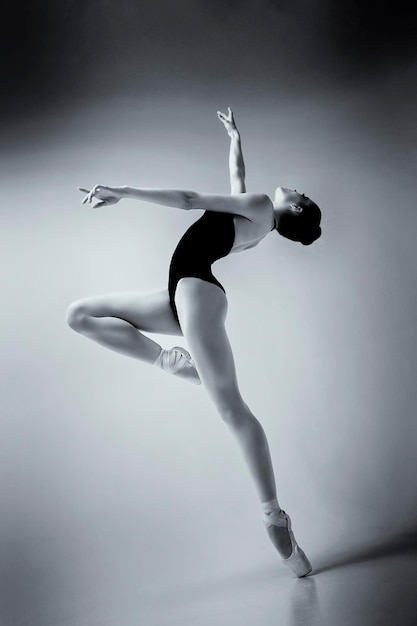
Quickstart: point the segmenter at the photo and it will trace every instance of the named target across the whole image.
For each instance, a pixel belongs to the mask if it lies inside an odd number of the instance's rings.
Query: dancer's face
[[[274,208],[276,209],[283,210],[288,209],[295,213],[297,212],[301,212],[300,210],[295,208],[298,204],[303,202],[304,196],[295,190],[290,189],[282,187],[277,187],[275,191],[274,202]]]
[[[275,191],[274,204],[275,229],[283,236],[287,238],[307,245],[320,236],[321,232],[319,227],[321,216],[320,210],[311,199],[300,193],[295,190],[281,187],[277,187]]]
[[[305,198],[295,190],[293,190],[281,187],[277,187],[275,191],[274,202],[274,211],[276,223],[280,222],[283,218],[287,220],[289,217],[291,220],[303,217],[303,208],[299,205]]]

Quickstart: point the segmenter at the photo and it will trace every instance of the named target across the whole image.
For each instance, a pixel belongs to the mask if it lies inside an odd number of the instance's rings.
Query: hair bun
[[[303,245],[310,245],[320,237],[322,233],[322,230],[320,226],[315,227],[317,228],[311,229],[309,230],[304,237],[300,239],[300,240]]]

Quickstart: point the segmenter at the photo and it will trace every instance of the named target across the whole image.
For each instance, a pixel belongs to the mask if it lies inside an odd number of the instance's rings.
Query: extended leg
[[[227,299],[222,290],[215,285],[197,278],[182,278],[178,285],[176,293],[176,303],[182,330],[188,342],[202,382],[217,410],[239,444],[252,477],[261,503],[276,499],[276,487],[271,457],[267,440],[263,427],[243,400],[238,387],[233,355],[224,325],[227,311]],[[291,544],[288,532],[285,528],[275,526],[274,530],[275,544],[283,557],[291,555]]]

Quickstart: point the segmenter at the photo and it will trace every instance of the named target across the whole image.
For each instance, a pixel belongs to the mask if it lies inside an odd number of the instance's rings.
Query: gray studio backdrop
[[[66,326],[66,311],[71,301],[94,294],[158,289],[166,285],[170,256],[184,230],[201,215],[129,200],[98,211],[81,204],[77,187],[98,184],[180,188],[228,194],[228,138],[215,112],[232,106],[241,132],[249,191],[272,193],[279,184],[310,195],[323,210],[323,237],[310,247],[299,246],[273,233],[256,248],[222,260],[212,268],[226,289],[230,303],[227,324],[243,396],[266,430],[273,456],[280,504],[291,514],[299,541],[312,558],[326,564],[326,554],[383,541],[416,528],[416,371],[417,367],[415,121],[413,103],[402,96],[414,77],[411,65],[367,80],[324,80],[316,87],[295,51],[294,67],[309,83],[298,88],[290,67],[277,69],[264,48],[257,46],[258,57],[247,57],[245,81],[241,65],[247,44],[238,29],[229,41],[241,81],[229,82],[227,47],[221,48],[206,67],[207,45],[200,42],[198,62],[192,51],[199,37],[177,45],[176,77],[169,73],[169,48],[144,48],[150,64],[143,89],[140,73],[136,90],[105,89],[132,66],[134,54],[117,63],[108,48],[87,50],[108,64],[90,77],[100,93],[84,98],[80,90],[54,108],[51,103],[2,130],[1,185],[1,439],[0,472],[1,490],[0,559],[6,570],[7,616],[17,615],[17,605],[30,607],[28,623],[45,626],[65,614],[68,624],[131,624],[128,611],[151,600],[168,602],[170,589],[189,589],[233,574],[281,564],[265,533],[255,489],[236,444],[203,390],[95,344]],[[184,342],[178,337],[152,336],[166,348]],[[87,621],[100,605],[107,619]],[[217,71],[221,77],[216,88],[212,79]],[[151,39],[145,28],[141,45]],[[66,82],[54,82],[57,94]],[[230,21],[217,36],[229,32]]]
[[[7,538],[4,558],[17,565],[21,554],[38,565],[67,562],[63,571],[73,585],[105,586],[109,569],[132,566],[134,585],[152,586],[155,581],[207,576],[210,570],[249,568],[259,560],[276,558],[264,535],[254,487],[234,441],[202,389],[108,350],[73,332],[66,324],[66,310],[71,301],[93,294],[164,287],[170,256],[180,235],[200,214],[126,200],[113,207],[95,211],[81,204],[77,185],[124,184],[229,192],[227,162],[228,140],[215,114],[219,103],[167,98],[142,99],[138,105],[122,99],[74,113],[63,125],[59,117],[40,122],[31,150],[16,149],[3,164],[2,254],[3,258],[2,369],[2,539]],[[406,162],[394,161],[395,137],[377,130],[386,120],[374,120],[358,94],[345,94],[343,102],[257,102],[258,117],[251,102],[241,102],[238,108],[246,162],[248,190],[272,193],[276,184],[295,186],[315,199],[323,209],[323,236],[315,245],[303,248],[272,233],[259,247],[216,263],[215,271],[229,295],[228,327],[243,396],[267,432],[275,465],[280,503],[290,512],[309,553],[323,555],[330,546],[363,544],[413,527],[417,522],[415,495],[416,324],[413,184]],[[179,337],[154,336],[165,348],[182,342]],[[354,111],[357,106],[368,117],[365,124]],[[69,587],[57,579],[57,592]]]

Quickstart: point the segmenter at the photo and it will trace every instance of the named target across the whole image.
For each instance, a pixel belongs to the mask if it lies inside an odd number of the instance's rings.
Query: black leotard
[[[234,214],[209,211],[205,211],[201,218],[189,227],[179,242],[173,254],[170,265],[169,272],[168,288],[171,307],[178,322],[178,315],[174,300],[177,283],[183,277],[197,277],[217,285],[225,292],[224,288],[212,273],[211,266],[215,261],[228,255],[232,248],[235,241]]]

